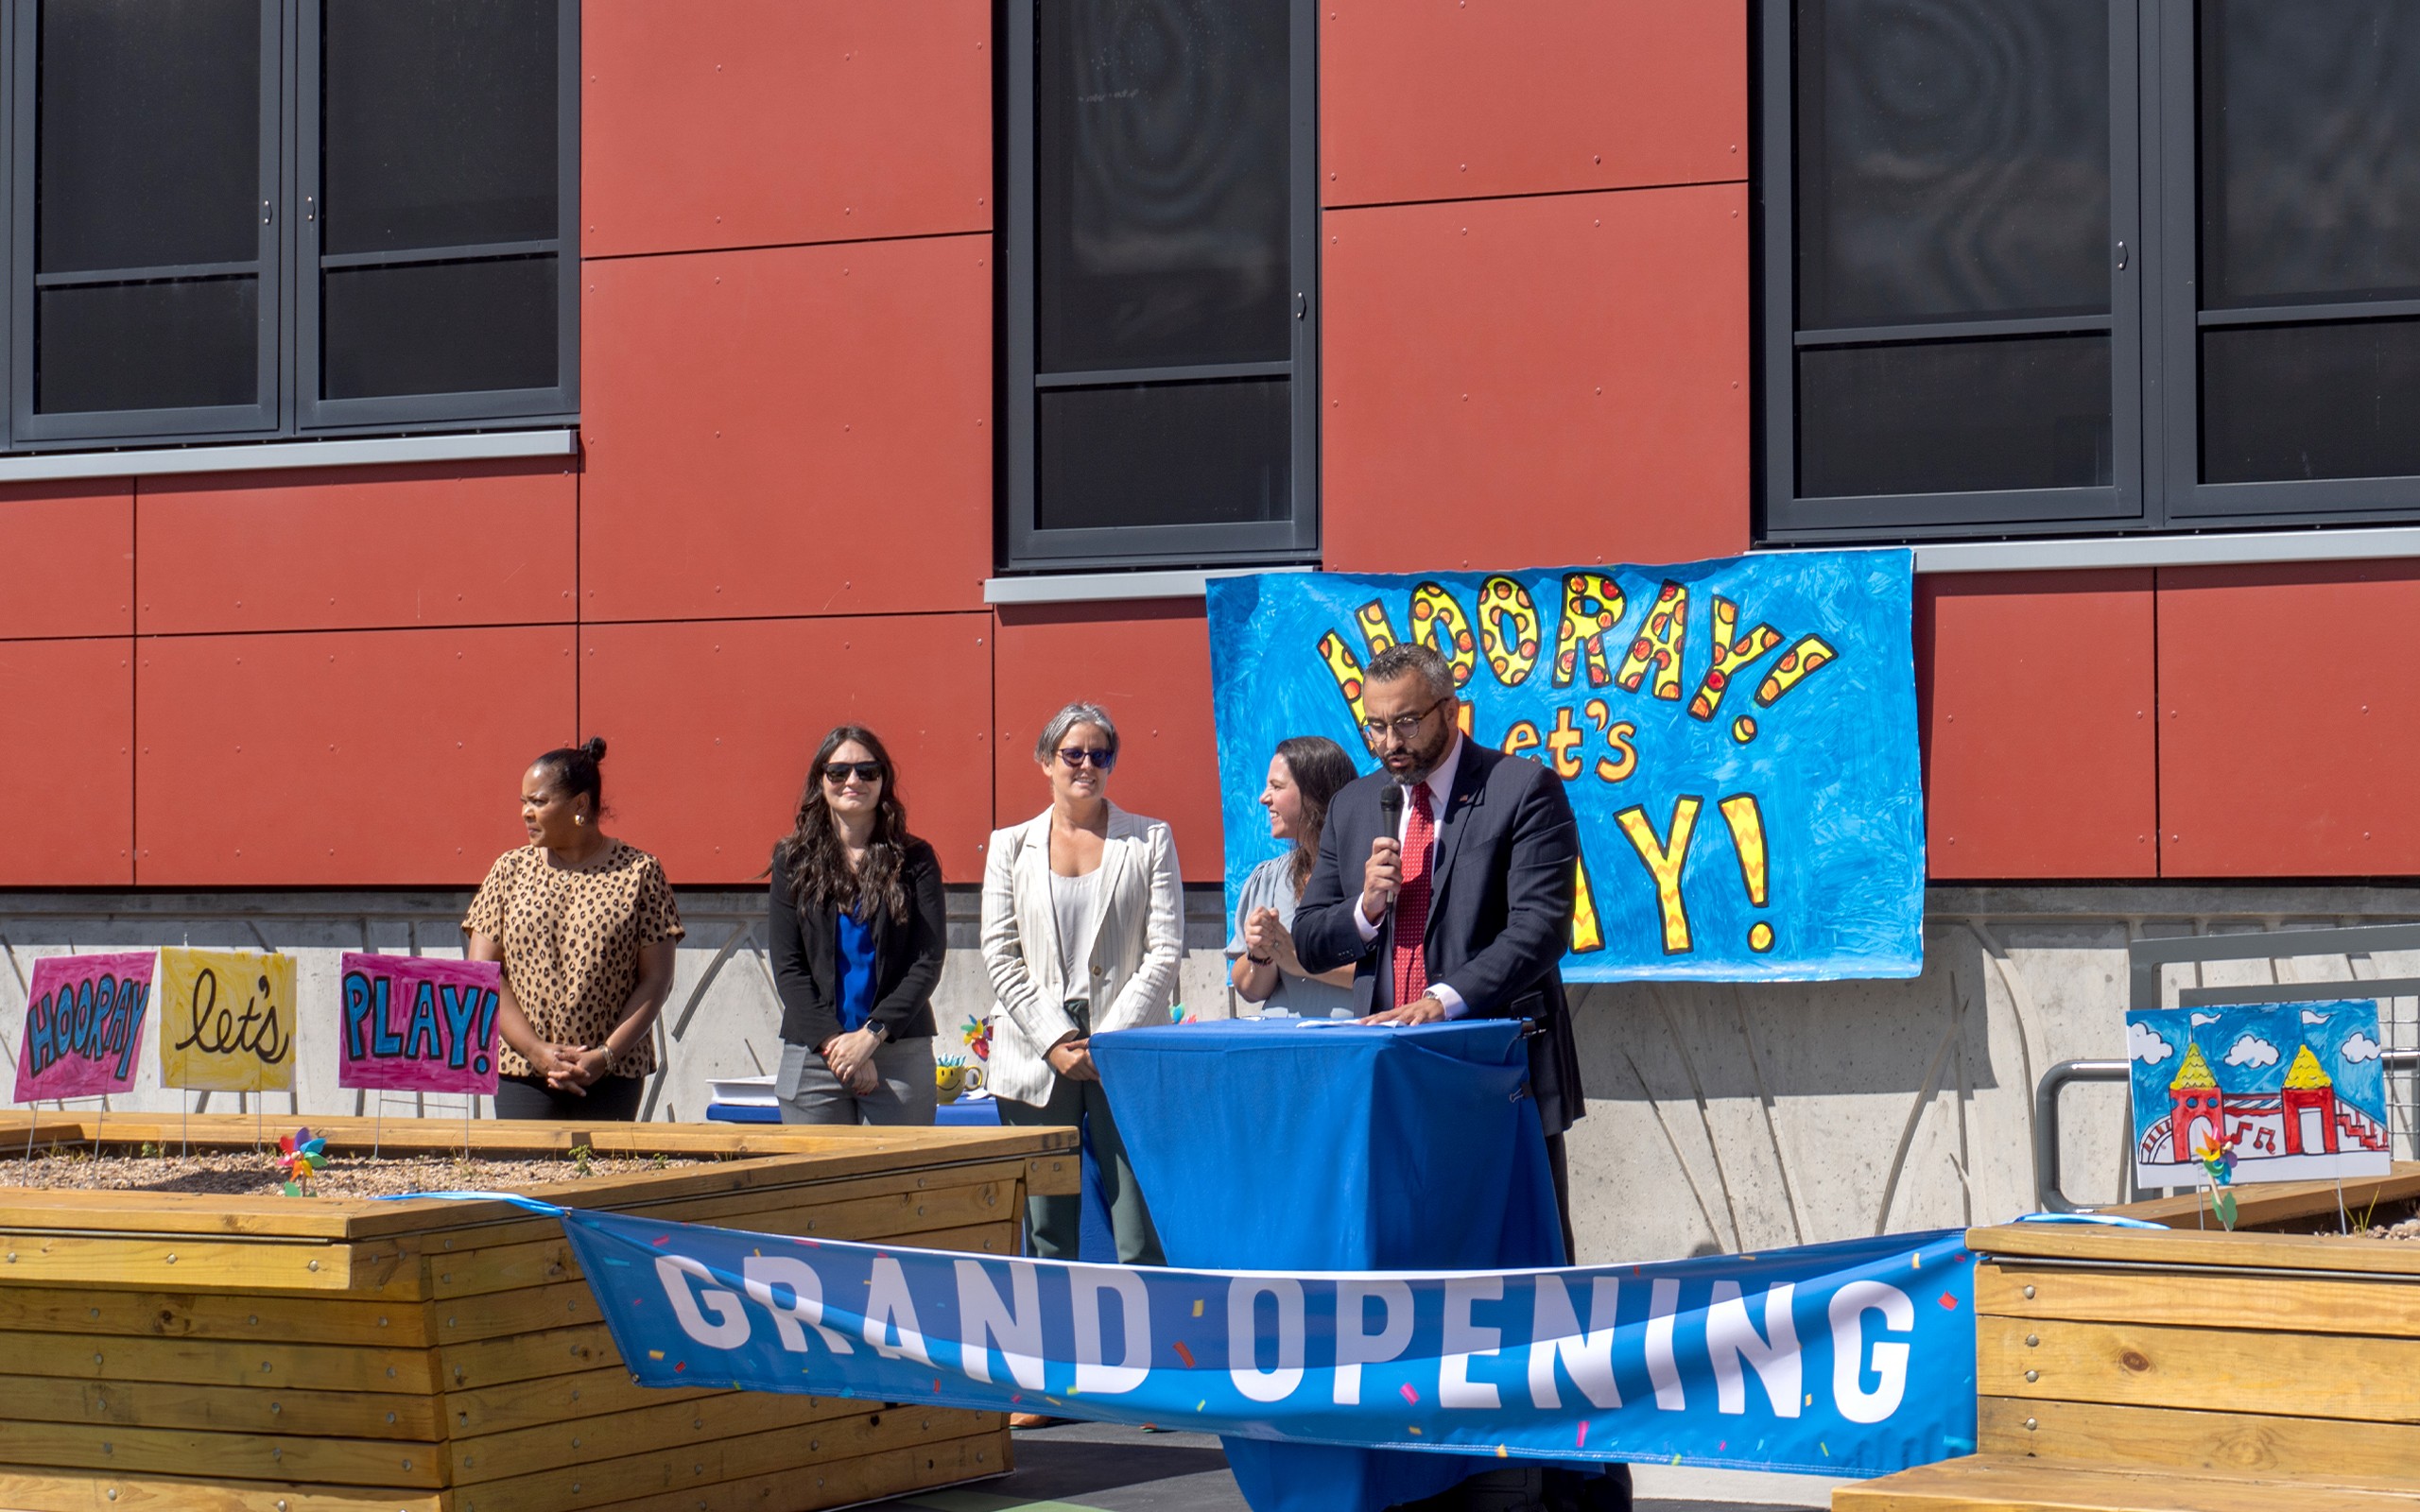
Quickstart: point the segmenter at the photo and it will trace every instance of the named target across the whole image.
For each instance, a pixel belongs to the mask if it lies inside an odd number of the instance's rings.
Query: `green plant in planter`
[[[572,1146],[570,1153],[577,1178],[586,1178],[594,1173],[592,1147],[584,1143]]]

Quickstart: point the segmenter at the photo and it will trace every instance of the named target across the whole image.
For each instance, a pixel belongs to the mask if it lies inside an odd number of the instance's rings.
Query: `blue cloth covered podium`
[[[1169,1263],[1189,1268],[1315,1270],[1505,1269],[1564,1264],[1541,1123],[1525,1091],[1529,1063],[1518,1022],[1484,1019],[1398,1029],[1291,1019],[1226,1021],[1115,1032],[1094,1038],[1092,1050]],[[1225,1447],[1239,1486],[1256,1512],[1369,1512],[1435,1494],[1496,1460],[1227,1438]]]

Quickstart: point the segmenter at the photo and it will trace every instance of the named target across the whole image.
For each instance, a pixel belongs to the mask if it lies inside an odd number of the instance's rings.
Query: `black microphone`
[[[1406,799],[1404,787],[1399,783],[1390,782],[1383,789],[1379,799],[1385,837],[1399,839]],[[1391,996],[1392,977],[1387,963],[1392,956],[1395,902],[1391,900],[1385,923],[1378,990]]]
[[[1406,797],[1403,785],[1391,782],[1383,789],[1379,799],[1385,836],[1389,838],[1400,838]],[[1391,917],[1394,906],[1391,901],[1389,907]]]

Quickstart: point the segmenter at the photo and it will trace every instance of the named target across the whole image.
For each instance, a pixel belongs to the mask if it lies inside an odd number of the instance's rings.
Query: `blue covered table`
[[[1564,1264],[1544,1138],[1534,1104],[1526,1094],[1528,1059],[1517,1022],[1486,1019],[1396,1029],[1302,1020],[1232,1020],[1097,1035],[1091,1047],[1169,1263],[1189,1268],[1308,1270],[1508,1269]],[[1237,1483],[1256,1512],[1368,1512],[1434,1494],[1497,1461],[1449,1455],[1226,1439]]]

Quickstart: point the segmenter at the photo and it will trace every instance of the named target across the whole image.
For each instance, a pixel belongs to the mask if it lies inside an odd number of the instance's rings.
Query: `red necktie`
[[[1426,994],[1428,985],[1425,951],[1425,936],[1431,897],[1431,856],[1434,829],[1430,813],[1428,789],[1424,782],[1408,790],[1409,802],[1402,846],[1402,880],[1395,904],[1392,959],[1395,1007],[1407,1006]]]

